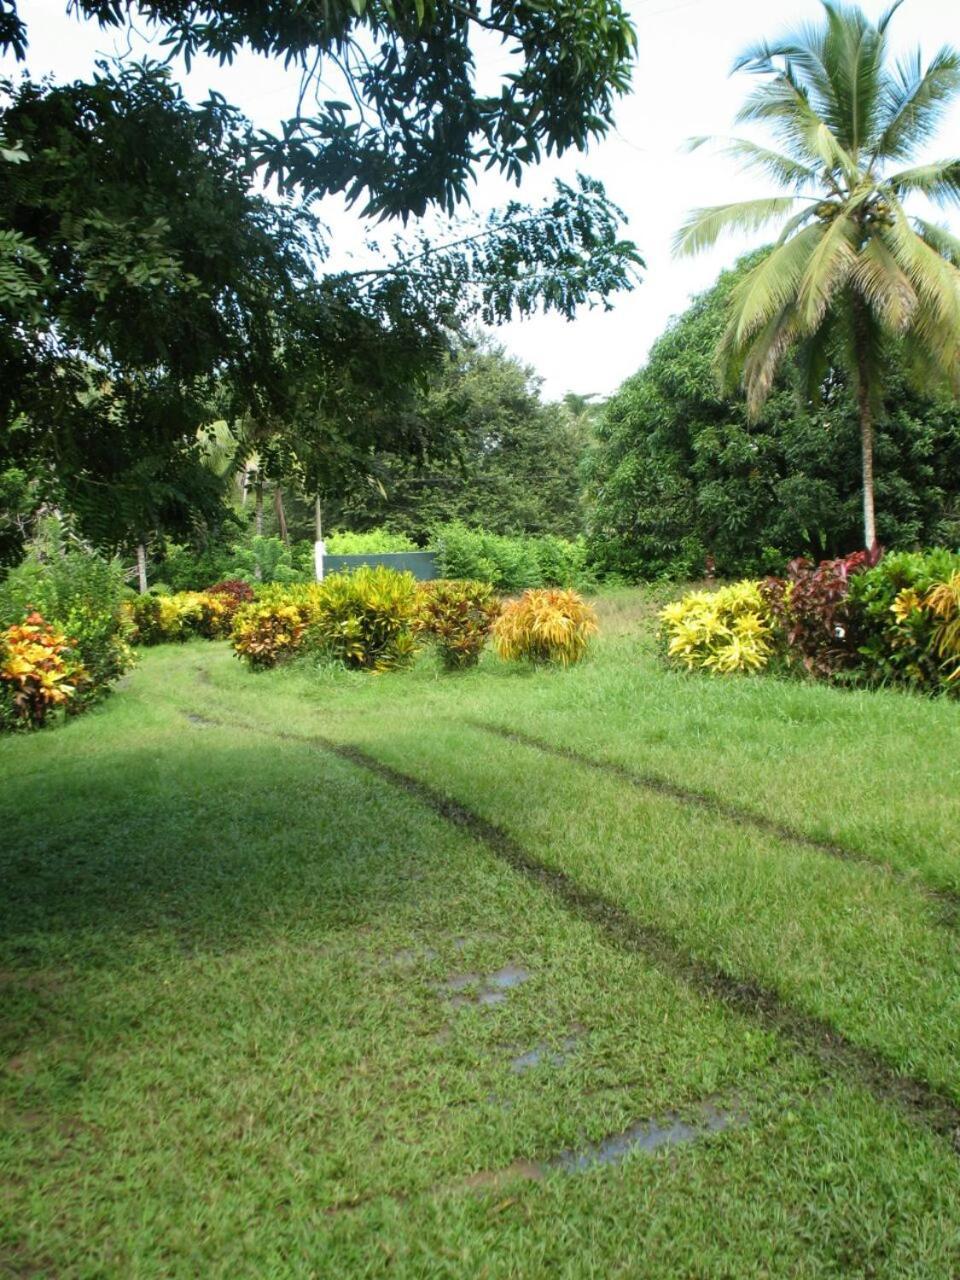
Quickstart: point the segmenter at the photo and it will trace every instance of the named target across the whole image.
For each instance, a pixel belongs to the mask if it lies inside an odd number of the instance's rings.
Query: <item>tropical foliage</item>
[[[911,196],[944,205],[960,197],[960,156],[931,161],[918,157],[960,90],[960,53],[944,47],[925,66],[920,54],[892,63],[887,35],[896,4],[874,25],[859,9],[826,2],[821,26],[804,26],[776,41],[759,43],[744,52],[735,66],[762,78],[738,115],[741,122],[759,122],[774,132],[780,151],[741,137],[723,143],[728,154],[778,183],[783,195],[697,210],[676,237],[677,251],[692,254],[710,246],[726,231],[753,231],[777,222],[783,227],[776,246],[734,289],[717,359],[727,385],[744,384],[749,412],[757,417],[788,351],[797,351],[810,398],[818,398],[830,360],[840,354],[857,393],[863,480],[863,538],[868,549],[877,541],[874,508],[874,434],[891,340],[900,344],[919,386],[957,392],[960,367],[960,242],[943,228],[907,210]]]
[[[125,610],[131,625],[131,639],[134,644],[145,645],[184,641],[196,637],[214,639],[228,635],[237,607],[229,593],[211,592],[184,592],[173,594],[146,594],[135,597],[126,603]]]
[[[897,552],[884,556],[864,551],[815,565],[801,559],[790,564],[787,577],[737,583],[712,592],[696,591],[667,606],[660,614],[667,658],[674,665],[721,674],[756,671],[771,667],[781,672],[862,685],[901,685],[919,692],[960,694],[960,554],[938,549],[925,552]]]
[[[299,652],[306,628],[304,612],[298,605],[275,599],[242,606],[234,618],[231,636],[234,651],[253,668],[269,668]]]
[[[856,627],[851,612],[850,592],[852,579],[878,561],[879,551],[863,551],[815,565],[803,559],[793,560],[788,567],[786,578],[768,578],[761,586],[763,597],[781,632],[788,663],[799,661],[809,673],[823,676],[836,674],[856,663]]]
[[[715,377],[714,354],[726,326],[731,296],[763,258],[752,254],[700,296],[654,345],[646,365],[607,402],[597,419],[598,443],[589,461],[589,561],[599,576],[619,575],[629,580],[701,578],[710,558],[720,578],[756,577],[779,572],[798,554],[812,560],[838,556],[860,543],[862,512],[858,414],[855,393],[838,353],[825,378],[819,406],[805,401],[798,393],[792,368],[783,369],[757,419],[751,418],[742,389],[722,390]],[[903,350],[890,346],[883,409],[877,424],[877,531],[883,546],[960,545],[960,404],[925,398],[910,388]]]
[[[498,590],[509,592],[543,586],[571,586],[584,576],[586,553],[582,541],[571,541],[548,535],[537,537],[496,535],[455,521],[434,530],[431,541],[441,573],[448,578],[491,582]]]
[[[704,670],[716,674],[759,671],[766,666],[773,652],[773,620],[758,581],[742,581],[711,592],[703,590],[692,592],[663,609],[660,614],[667,645],[667,655],[672,662],[689,670]]]
[[[596,612],[574,590],[533,589],[526,591],[519,599],[507,601],[493,627],[494,647],[501,658],[567,666],[578,662],[585,656],[590,639],[598,630]]]
[[[61,631],[47,623],[39,613],[31,612],[22,621],[0,632],[0,729],[42,728],[54,710],[67,706],[76,695],[78,687],[86,678],[86,672],[72,654],[72,647]]]
[[[873,683],[896,684],[923,691],[943,689],[954,683],[958,656],[954,631],[941,629],[955,611],[955,595],[960,567],[960,555],[942,549],[926,552],[897,552],[886,555],[877,566],[856,576],[851,582],[849,610],[855,620],[859,662],[865,677]]]
[[[133,663],[123,602],[126,594],[123,569],[118,561],[105,559],[72,541],[58,522],[47,520],[23,561],[0,582],[0,628],[20,625],[28,615],[36,613],[67,638],[73,668],[83,668],[83,679],[75,681],[69,697],[69,711],[76,713],[102,698]]]
[[[491,583],[475,581],[439,580],[420,584],[418,592],[417,632],[434,643],[444,670],[459,670],[477,665],[500,608],[500,602]]]
[[[411,575],[382,567],[364,567],[352,573],[329,575],[317,590],[317,607],[311,622],[311,641],[324,653],[350,667],[378,672],[390,671],[407,665],[416,652],[415,625],[418,596],[416,582]]]

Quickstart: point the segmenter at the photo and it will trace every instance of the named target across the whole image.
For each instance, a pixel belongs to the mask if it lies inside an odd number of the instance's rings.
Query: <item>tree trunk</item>
[[[282,490],[278,483],[274,491],[274,502],[275,512],[277,519],[280,538],[285,544],[289,542],[287,524],[283,499]]]
[[[874,422],[869,390],[861,378],[858,395],[862,461],[864,535],[865,547],[871,551],[876,544],[875,508],[874,493]]]
[[[854,298],[854,342],[857,376],[858,413],[861,439],[864,542],[867,550],[872,550],[876,544],[874,484],[874,418],[871,391],[871,372],[868,348],[869,344],[868,325],[869,321],[865,305],[860,298]]]
[[[315,499],[315,541],[322,541],[322,517],[321,500],[318,494]]]
[[[258,471],[255,483],[255,532],[257,536],[263,536],[263,531],[264,499],[262,481]]]
[[[138,588],[141,595],[146,594],[148,589],[146,551],[145,544],[141,541],[137,547],[137,562]]]

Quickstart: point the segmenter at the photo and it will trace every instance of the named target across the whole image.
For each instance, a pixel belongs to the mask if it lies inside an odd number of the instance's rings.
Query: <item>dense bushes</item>
[[[880,559],[863,551],[815,566],[804,560],[792,561],[786,578],[740,583],[712,592],[695,592],[662,610],[661,614],[668,659],[689,668],[723,673],[759,670],[770,664],[818,677],[866,685],[897,684],[928,692],[960,692],[960,556],[944,550],[892,553]]]
[[[412,660],[415,650],[415,619],[417,604],[417,584],[412,575],[380,567],[363,567],[351,573],[333,574],[318,586],[315,611],[310,624],[311,638],[319,650],[349,667],[383,672],[404,666]]]
[[[325,657],[352,668],[380,672],[401,668],[413,660],[419,640],[432,641],[446,670],[462,669],[477,664],[489,634],[501,658],[570,664],[583,657],[589,637],[597,630],[594,612],[573,590],[533,589],[501,609],[491,584],[473,581],[443,581],[417,584],[411,575],[379,567],[332,575],[320,584],[265,588],[254,603],[242,606],[235,617],[232,638],[235,653],[255,667],[269,667],[297,655]]]
[[[556,589],[535,589],[525,592],[519,599],[506,602],[493,628],[494,645],[501,658],[546,663],[555,663],[565,666],[578,662],[585,654],[589,639],[598,629],[595,611],[575,591]]]
[[[667,639],[668,658],[691,669],[703,669],[722,674],[738,671],[760,670],[765,666],[772,652],[773,619],[759,582],[743,581],[712,592],[702,591],[693,592],[662,610],[661,615]]]
[[[887,554],[877,566],[857,576],[851,584],[849,608],[857,626],[858,653],[866,676],[874,683],[893,683],[924,690],[955,690],[960,649],[955,628],[951,628],[950,619],[956,617],[957,586],[960,581],[960,556],[942,549],[924,553],[904,552]]]
[[[393,532],[384,528],[375,528],[364,532],[335,531],[325,539],[327,553],[331,555],[372,555],[390,553],[414,552],[420,549],[416,543],[405,534]]]
[[[848,556],[822,562],[816,566],[804,559],[795,559],[788,566],[786,579],[768,578],[760,587],[780,633],[782,650],[788,664],[798,662],[811,674],[826,676],[834,675],[854,665],[857,660],[857,627],[852,611],[850,591],[853,578],[878,561],[879,553],[860,551]]]
[[[29,615],[37,615],[52,633],[63,637],[63,657],[72,674],[64,683],[72,686],[64,698],[55,704],[75,714],[104,697],[110,686],[132,665],[133,655],[128,643],[128,627],[122,607],[126,590],[121,564],[80,548],[66,549],[59,526],[52,524],[43,530],[42,540],[35,544],[21,565],[10,571],[0,586],[0,629],[5,631],[25,624]],[[14,717],[19,723],[39,725],[44,719],[28,714]],[[8,727],[11,717],[9,686],[4,694]]]
[[[233,621],[232,644],[237,655],[256,668],[268,668],[299,652],[306,627],[304,612],[296,603],[285,603],[281,600],[268,600],[241,607]]]
[[[141,595],[127,602],[125,609],[131,625],[131,639],[135,644],[146,645],[184,641],[197,636],[209,639],[221,638],[229,634],[236,607],[231,597],[223,593],[203,592],[182,592],[172,595]]]
[[[412,659],[416,646],[417,584],[411,575],[380,567],[362,568],[350,574],[332,574],[321,583],[263,589],[255,603],[243,606],[234,617],[233,644],[237,654],[255,666],[268,667],[297,654],[312,653],[337,660],[350,667],[381,672],[401,667]]]
[[[75,652],[61,631],[50,625],[34,611],[0,633],[0,729],[42,728],[51,713],[61,707],[66,708],[77,696],[78,690],[87,680],[87,674],[76,658]]]
[[[421,584],[419,589],[417,627],[419,632],[434,642],[443,667],[447,670],[464,669],[477,664],[501,605],[490,583],[476,581],[438,580]]]
[[[549,535],[537,537],[526,536],[506,537],[471,528],[460,522],[452,522],[436,529],[432,541],[440,571],[445,578],[487,581],[500,591],[510,592],[545,586],[571,586],[582,581],[585,569],[585,551],[583,543]]]

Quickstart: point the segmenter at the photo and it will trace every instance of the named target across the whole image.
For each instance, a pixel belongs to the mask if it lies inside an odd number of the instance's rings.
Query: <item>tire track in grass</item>
[[[638,953],[706,998],[716,1000],[765,1029],[775,1032],[818,1061],[827,1070],[841,1071],[867,1087],[881,1103],[891,1103],[944,1139],[960,1155],[960,1103],[927,1081],[900,1073],[891,1062],[878,1053],[852,1041],[830,1023],[785,1002],[775,990],[712,967],[692,955],[666,931],[637,919],[615,899],[582,885],[562,871],[538,860],[505,830],[433,786],[386,763],[361,748],[319,735],[294,734],[242,721],[219,720],[214,723],[326,751],[390,783],[478,841],[503,863],[552,895],[577,917],[597,927],[617,946]]]
[[[699,808],[742,826],[748,826],[781,840],[841,861],[869,868],[899,881],[916,893],[930,900],[940,910],[935,923],[951,929],[960,929],[960,891],[934,886],[886,861],[841,844],[814,836],[738,805],[732,804],[654,774],[642,772],[620,763],[590,756],[527,733],[480,720],[467,718],[461,722],[479,731],[616,778],[636,788]]]

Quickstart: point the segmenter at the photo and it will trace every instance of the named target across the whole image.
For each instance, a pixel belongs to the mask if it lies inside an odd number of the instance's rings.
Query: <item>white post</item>
[[[324,575],[324,566],[325,544],[322,537],[322,517],[320,496],[316,496],[315,503],[315,573],[317,582],[322,582]]]

